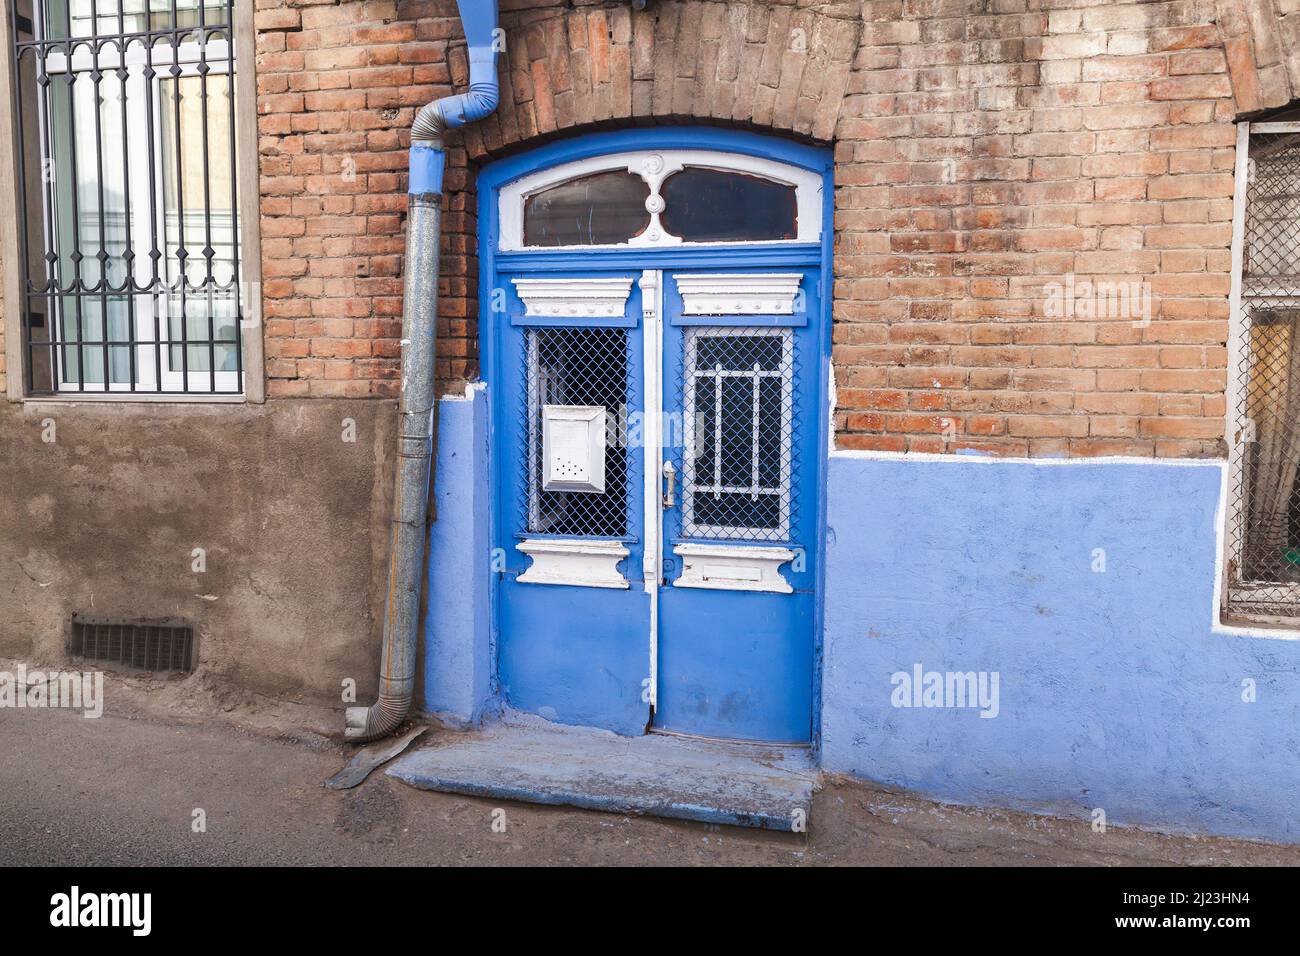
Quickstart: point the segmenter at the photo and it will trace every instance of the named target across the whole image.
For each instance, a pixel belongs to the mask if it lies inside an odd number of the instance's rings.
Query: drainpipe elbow
[[[345,739],[358,743],[363,743],[383,738],[391,734],[405,719],[412,703],[410,693],[397,696],[381,694],[377,702],[369,707],[358,706],[346,708],[344,735]]]
[[[423,106],[417,113],[411,129],[411,143],[441,143],[445,130],[462,127],[485,118],[496,110],[499,103],[499,83],[496,76],[495,55],[492,51],[471,51],[471,84],[468,92],[438,99]]]

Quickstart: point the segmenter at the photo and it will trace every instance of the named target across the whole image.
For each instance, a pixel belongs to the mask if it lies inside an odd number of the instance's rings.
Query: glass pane
[[[641,233],[649,225],[650,215],[644,207],[650,188],[640,177],[623,170],[614,170],[589,175],[550,187],[526,198],[524,208],[524,243],[528,246],[600,245],[624,243]]]
[[[795,187],[754,176],[695,167],[689,167],[665,180],[661,190],[666,206],[661,218],[666,231],[686,241],[730,241],[794,239],[797,235],[797,207]]]
[[[778,378],[762,378],[759,383],[759,423],[760,443],[758,461],[758,485],[765,487],[775,487],[780,485],[782,480],[781,472],[783,444],[781,440],[782,430],[783,381]]]
[[[231,87],[228,76],[218,74],[205,77],[192,76],[160,81],[161,155],[164,203],[165,271],[169,339],[202,344],[188,346],[183,357],[180,345],[170,349],[169,363],[173,371],[236,371],[235,355],[237,290],[232,287],[236,260],[235,200],[231,143]]]
[[[1245,450],[1248,497],[1246,537],[1239,569],[1244,580],[1300,583],[1300,484],[1297,480],[1296,454],[1300,444],[1296,415],[1300,399],[1300,354],[1295,350],[1300,312],[1290,309],[1261,308],[1252,303],[1247,306],[1250,319],[1250,365],[1246,396],[1247,420],[1253,425]]]
[[[754,497],[748,493],[723,492],[696,495],[694,521],[700,525],[720,528],[741,528],[759,531],[772,531],[778,528],[780,523],[780,496],[773,493],[761,493]],[[717,537],[731,537],[735,535],[718,534]]]
[[[104,384],[106,356],[110,383],[123,384],[131,382],[130,345],[130,303],[127,298],[108,294],[124,287],[130,270],[127,259],[129,232],[128,174],[124,152],[124,82],[114,72],[104,72],[96,85],[89,74],[68,73],[55,79],[50,86],[50,123],[53,151],[48,172],[52,175],[57,257],[53,264],[60,286],[74,293],[60,298],[60,334],[64,343],[82,343],[83,348],[62,350],[62,379],[65,384]]]
[[[780,369],[783,358],[783,337],[775,335],[730,335],[702,337],[697,342],[696,366],[703,369],[712,369],[715,365],[726,371],[752,370],[756,364],[761,371],[776,371]]]

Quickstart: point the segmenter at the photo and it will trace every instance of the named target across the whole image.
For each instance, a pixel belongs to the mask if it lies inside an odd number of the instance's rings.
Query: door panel
[[[664,454],[681,478],[681,489],[663,513],[665,567],[659,598],[658,696],[654,724],[661,730],[710,736],[804,743],[811,738],[814,640],[818,466],[817,451],[820,350],[818,327],[817,269],[779,273],[749,271],[720,275],[667,274],[664,281],[664,403],[667,423]],[[705,290],[684,302],[683,289]]]
[[[641,578],[641,558],[645,544],[644,473],[641,451],[629,441],[631,418],[643,408],[642,317],[638,272],[586,270],[567,274],[501,276],[506,315],[498,319],[502,341],[494,406],[494,448],[497,473],[497,553],[501,567],[498,622],[498,666],[503,695],[511,706],[561,722],[601,727],[625,734],[643,733],[650,715],[645,686],[649,671],[650,598]],[[604,410],[604,466],[588,481],[547,481],[547,477],[573,478],[573,463],[566,458],[557,471],[548,472],[544,463],[546,420],[558,409]],[[582,435],[569,431],[564,440],[580,442]]]

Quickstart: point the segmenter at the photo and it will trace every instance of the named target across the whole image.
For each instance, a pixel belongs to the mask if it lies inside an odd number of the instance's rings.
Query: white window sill
[[[245,404],[249,401],[245,395],[213,395],[170,393],[145,393],[111,392],[109,393],[73,393],[52,395],[28,396],[21,399],[21,403],[34,405],[45,404],[60,405],[93,403],[98,404],[136,403],[171,404]]]

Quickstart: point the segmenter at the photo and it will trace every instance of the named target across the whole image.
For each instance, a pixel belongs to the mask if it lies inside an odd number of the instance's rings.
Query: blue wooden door
[[[819,469],[820,322],[818,267],[730,271],[686,270],[663,274],[664,465],[662,516],[663,579],[658,597],[658,680],[654,727],[667,731],[704,736],[807,743],[812,735]]]
[[[641,567],[646,538],[644,515],[644,458],[634,439],[644,400],[640,271],[595,269],[580,264],[571,269],[502,271],[497,284],[503,295],[496,319],[502,342],[497,370],[493,433],[497,507],[496,553],[500,575],[497,628],[499,677],[505,699],[512,707],[564,723],[595,726],[626,734],[643,734],[649,721],[651,695],[648,689],[651,597],[643,586]],[[604,420],[603,467],[599,489],[549,490],[543,470],[544,410],[557,408],[600,409]],[[553,315],[545,297],[557,287],[604,295],[613,308],[566,310],[583,314]],[[520,290],[537,295],[541,304],[525,302]]]
[[[492,416],[494,570],[498,571],[493,629],[501,694],[509,706],[564,723],[590,725],[630,734],[658,731],[763,741],[808,742],[812,737],[821,481],[828,320],[820,284],[828,278],[831,154],[826,150],[741,132],[695,127],[594,133],[494,162],[480,174],[481,323]]]

